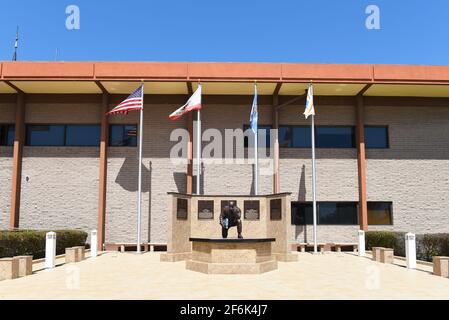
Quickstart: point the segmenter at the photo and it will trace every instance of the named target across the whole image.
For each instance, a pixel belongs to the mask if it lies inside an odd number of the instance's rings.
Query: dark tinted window
[[[66,146],[99,146],[100,138],[100,125],[67,125],[66,132]]]
[[[358,224],[358,216],[357,207],[356,203],[351,202],[345,203],[346,202],[339,203],[331,202],[327,203],[319,203],[319,224],[336,225],[354,225]]]
[[[316,148],[351,148],[355,147],[354,127],[338,127],[324,126],[316,127]]]
[[[358,217],[357,202],[317,202],[317,224],[326,225],[358,225]],[[311,202],[304,203],[292,202],[291,208],[292,216],[292,224],[301,225],[307,224],[308,225],[313,224],[313,208]]]
[[[14,143],[14,125],[10,124],[0,124],[0,145],[3,146],[12,146]]]
[[[368,225],[393,225],[392,208],[392,202],[367,202],[368,210]]]
[[[365,144],[366,148],[387,148],[389,147],[388,140],[388,127],[382,126],[367,126],[364,128],[365,138]]]
[[[137,125],[110,125],[110,133],[109,146],[137,146]]]
[[[292,147],[293,141],[293,132],[292,127],[282,126],[280,126],[278,130],[278,132],[279,146],[287,148],[288,147]]]
[[[267,125],[258,125],[259,138],[259,142],[258,144],[260,148],[262,146],[261,139],[265,138],[265,147],[269,149],[271,144],[270,140],[271,140],[270,134],[271,126]],[[244,147],[248,149],[248,139],[250,136],[250,139],[254,139],[254,133],[250,130],[249,133],[244,136]],[[245,132],[250,128],[248,124],[243,126],[243,131]]]
[[[14,145],[15,133],[15,126],[13,125],[8,125],[8,127],[6,143],[7,146],[11,146]]]
[[[312,203],[308,203],[292,202],[291,207],[291,213],[292,217],[291,218],[292,224],[297,225],[313,224],[313,207]]]
[[[65,125],[28,125],[27,128],[26,144],[32,146],[63,146],[65,139]]]
[[[311,146],[311,127],[309,126],[296,126],[292,128],[293,132],[293,147],[298,148],[310,148]]]

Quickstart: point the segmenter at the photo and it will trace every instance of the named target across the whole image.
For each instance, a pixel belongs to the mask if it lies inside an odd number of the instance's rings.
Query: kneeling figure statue
[[[234,201],[230,201],[229,204],[224,207],[220,215],[220,224],[222,227],[222,237],[226,239],[228,235],[228,231],[230,227],[237,226],[238,238],[242,238],[242,231],[241,210],[236,205]]]

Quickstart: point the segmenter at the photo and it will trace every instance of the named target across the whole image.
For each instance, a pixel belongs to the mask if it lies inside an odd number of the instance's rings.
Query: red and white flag
[[[138,88],[134,91],[134,92],[118,105],[113,109],[106,114],[110,115],[118,113],[122,113],[126,114],[130,111],[137,110],[141,110],[143,107],[143,84]]]
[[[169,115],[169,119],[172,120],[176,120],[183,116],[185,114],[191,111],[196,110],[200,110],[201,108],[201,93],[202,89],[201,84],[199,84],[197,89],[189,99],[186,104],[182,106],[175,111]]]

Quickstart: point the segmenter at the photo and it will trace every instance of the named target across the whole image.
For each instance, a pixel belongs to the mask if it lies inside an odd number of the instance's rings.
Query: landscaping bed
[[[34,260],[45,257],[45,253],[46,233],[49,231],[38,230],[19,230],[17,231],[0,231],[0,258],[5,257],[9,257],[23,255],[32,255]],[[80,246],[84,246],[88,235],[85,231],[77,230],[55,230],[57,237],[56,245],[57,244],[56,254],[59,255],[64,253],[66,247]]]
[[[418,260],[431,261],[433,256],[449,256],[449,234],[443,233],[439,233],[437,234],[416,234],[416,254]],[[405,257],[405,232],[381,231],[368,231],[366,234],[366,249],[370,251],[372,247],[379,247],[394,248],[394,255]]]

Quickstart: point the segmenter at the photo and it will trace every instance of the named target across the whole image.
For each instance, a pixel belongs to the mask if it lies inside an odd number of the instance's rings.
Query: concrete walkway
[[[75,264],[63,264],[52,270],[41,270],[28,277],[0,282],[0,299],[449,299],[449,279],[433,276],[429,271],[430,267],[423,267],[423,270],[408,270],[401,266],[404,262],[398,261],[398,265],[387,265],[374,262],[367,258],[360,258],[351,253],[332,253],[321,255],[300,253],[298,262],[286,263],[280,262],[278,270],[259,275],[208,275],[185,270],[185,262],[159,262],[159,253],[151,252],[140,255],[132,253],[107,253],[95,258],[90,258]],[[36,265],[36,270],[41,269]]]

